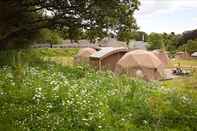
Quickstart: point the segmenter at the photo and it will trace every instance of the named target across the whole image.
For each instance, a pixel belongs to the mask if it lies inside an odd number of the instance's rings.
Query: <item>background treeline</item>
[[[196,52],[197,50],[197,30],[192,30],[194,31],[188,31],[184,32],[181,34],[175,34],[174,32],[168,33],[152,33],[148,35],[148,41],[150,45],[150,49],[164,49],[169,51],[173,53],[174,52],[177,50],[182,51],[186,51],[190,53]]]

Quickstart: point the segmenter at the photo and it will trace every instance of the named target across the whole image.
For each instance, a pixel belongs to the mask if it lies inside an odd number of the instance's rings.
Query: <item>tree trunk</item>
[[[0,40],[0,50],[3,50],[8,49],[9,45],[8,47],[8,42],[4,40]]]

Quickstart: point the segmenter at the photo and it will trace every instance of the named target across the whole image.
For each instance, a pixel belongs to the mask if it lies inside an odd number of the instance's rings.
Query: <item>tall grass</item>
[[[62,66],[54,63],[42,62],[43,63],[26,64],[22,66],[22,72],[16,73],[16,68],[14,68],[10,65],[3,65],[0,69],[0,130],[18,131],[25,130],[39,131],[44,130],[55,130],[59,131],[63,130],[78,131],[131,131],[129,130],[138,131],[151,131],[153,130],[158,131],[162,130],[193,131],[197,130],[197,92],[194,90],[190,90],[175,88],[163,88],[158,82],[150,83],[143,81],[131,79],[125,76],[117,76],[109,72],[97,72],[88,67],[82,66]]]

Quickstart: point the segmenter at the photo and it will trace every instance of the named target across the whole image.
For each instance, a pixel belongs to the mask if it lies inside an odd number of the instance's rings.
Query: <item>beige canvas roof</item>
[[[169,58],[167,52],[159,50],[154,50],[153,52],[161,61],[164,65],[167,65],[168,64],[170,59]]]
[[[195,52],[190,56],[194,57],[197,57],[197,52]]]
[[[122,52],[127,52],[128,50],[128,48],[122,47],[117,48],[113,47],[103,47],[103,49],[102,47],[100,51],[98,51],[90,56],[90,58],[99,59],[101,60],[108,56],[109,56],[115,53]]]
[[[88,57],[94,53],[96,52],[96,50],[92,48],[83,48],[81,49],[80,49],[77,55],[83,57]]]
[[[84,62],[89,62],[89,59],[90,55],[94,54],[95,52],[96,54],[96,50],[92,48],[83,48],[81,49],[80,49],[78,53],[75,57],[75,62],[79,63]]]
[[[121,63],[123,67],[134,67],[139,66],[149,68],[156,68],[161,65],[161,61],[152,53],[147,51],[141,50],[134,50],[136,51],[132,51],[124,55],[122,59],[118,62]],[[130,61],[131,60],[133,61]]]
[[[140,71],[143,75],[143,78],[147,80],[156,80],[161,79],[162,75],[163,75],[164,69],[163,65],[159,59],[151,52],[146,51],[142,50],[137,50],[126,53],[118,62],[116,68],[116,72],[119,73],[125,73],[134,76],[140,75],[139,74]]]

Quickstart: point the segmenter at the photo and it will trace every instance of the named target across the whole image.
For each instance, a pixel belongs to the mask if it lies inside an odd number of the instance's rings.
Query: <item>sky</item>
[[[139,26],[141,31],[144,31],[148,33],[155,32],[161,33],[165,32],[170,33],[170,32],[181,33],[185,31],[190,30],[197,29],[197,0],[140,0],[141,2],[140,10],[135,13],[135,17],[137,21],[138,26]]]

